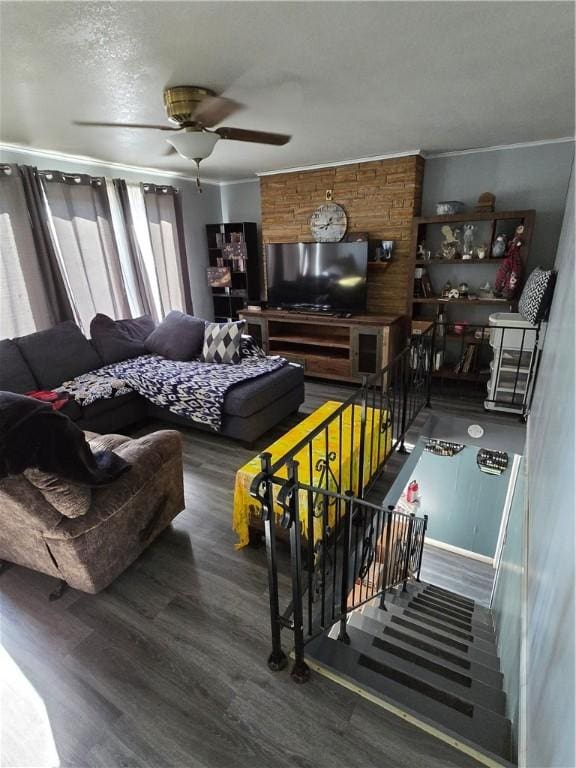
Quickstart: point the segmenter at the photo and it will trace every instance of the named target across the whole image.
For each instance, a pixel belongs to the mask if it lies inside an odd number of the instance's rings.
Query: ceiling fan
[[[216,95],[211,89],[195,86],[177,86],[164,89],[164,104],[167,117],[174,125],[154,125],[148,124],[75,121],[75,125],[88,126],[151,129],[171,132],[173,135],[166,140],[173,146],[168,154],[176,152],[186,159],[194,160],[197,167],[197,184],[200,191],[199,168],[200,162],[211,154],[217,142],[222,139],[281,146],[289,142],[291,138],[289,135],[227,127],[220,127],[213,130],[208,130],[242,108],[241,104],[231,99]]]

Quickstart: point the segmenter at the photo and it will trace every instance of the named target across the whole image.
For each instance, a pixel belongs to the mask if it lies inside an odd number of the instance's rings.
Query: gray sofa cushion
[[[50,329],[14,339],[41,388],[51,389],[81,374],[102,367],[102,362],[98,355],[76,324],[71,321],[67,321],[57,325]]]
[[[19,394],[24,394],[31,391],[36,390],[38,386],[30,369],[19,348],[15,342],[9,339],[0,341],[0,390],[13,392]]]
[[[304,376],[302,367],[298,366],[287,365],[282,368],[261,377],[250,380],[236,386],[229,390],[225,397],[223,409],[224,414],[237,417],[246,418],[260,411],[300,384],[303,384]]]
[[[97,314],[90,323],[90,333],[94,347],[105,364],[111,364],[146,354],[145,339],[155,330],[155,324],[152,318],[147,315],[132,319],[125,319],[116,321],[104,314]]]
[[[178,311],[170,311],[166,317],[147,338],[145,344],[148,351],[171,360],[188,361],[201,355],[205,329],[205,321]]]

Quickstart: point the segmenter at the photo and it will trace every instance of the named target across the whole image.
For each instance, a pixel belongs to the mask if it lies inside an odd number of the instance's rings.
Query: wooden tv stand
[[[242,310],[238,315],[247,321],[247,330],[269,355],[280,355],[291,361],[301,364],[308,376],[345,381],[358,382],[363,376],[380,370],[399,352],[405,327],[403,316],[371,315],[357,315],[347,318],[317,313],[306,313],[277,310]]]

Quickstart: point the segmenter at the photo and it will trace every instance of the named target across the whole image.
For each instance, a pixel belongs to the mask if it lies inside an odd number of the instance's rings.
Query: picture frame
[[[226,288],[231,286],[232,282],[231,271],[229,267],[209,266],[207,270],[208,285],[213,288]]]

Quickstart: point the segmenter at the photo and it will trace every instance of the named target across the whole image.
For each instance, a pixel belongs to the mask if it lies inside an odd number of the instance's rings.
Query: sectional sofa
[[[98,353],[96,344],[84,336],[78,326],[68,320],[50,329],[18,338],[0,340],[0,390],[23,394],[36,390],[53,390],[63,383],[88,372],[100,369],[106,362]],[[246,381],[237,383],[226,392],[222,408],[222,418],[219,434],[250,444],[297,409],[304,399],[304,375],[301,367],[288,364],[276,370]],[[169,408],[156,405],[135,392],[99,400],[89,405],[81,405],[71,399],[62,410],[82,429],[100,433],[121,432],[123,428],[150,417],[161,419],[183,426],[203,429],[207,428],[188,418],[172,412]]]

